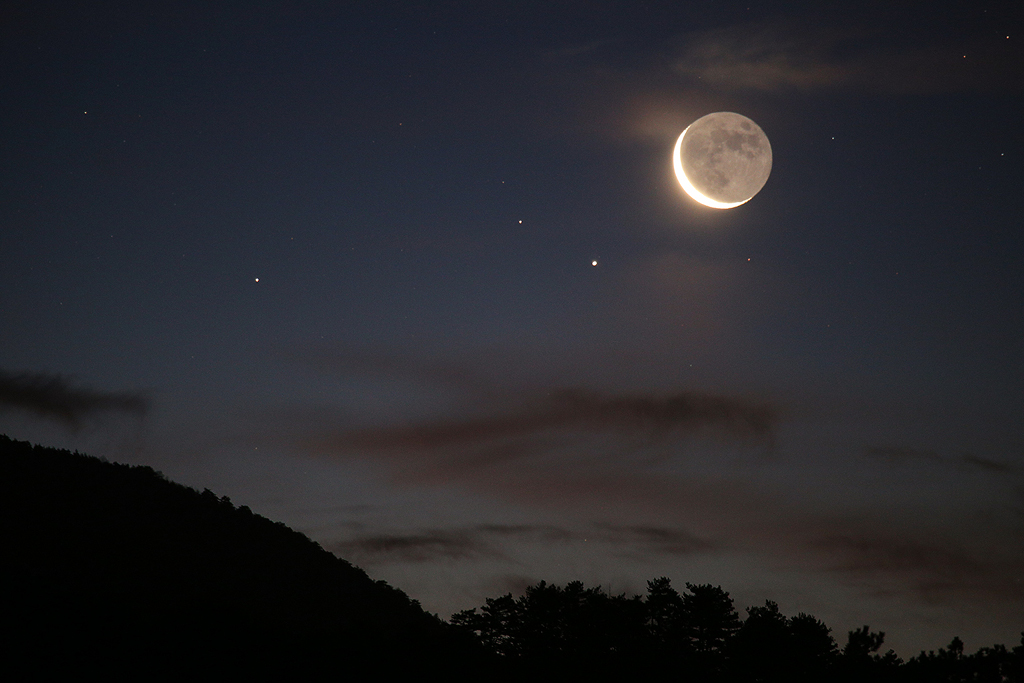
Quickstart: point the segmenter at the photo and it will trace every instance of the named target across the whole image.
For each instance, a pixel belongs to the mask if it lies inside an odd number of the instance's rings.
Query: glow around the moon
[[[673,165],[677,178],[687,194],[703,205],[718,209],[732,208],[748,202],[764,185],[771,171],[772,155],[770,145],[762,130],[750,119],[731,112],[718,112],[702,117],[686,128],[676,141],[673,153]]]

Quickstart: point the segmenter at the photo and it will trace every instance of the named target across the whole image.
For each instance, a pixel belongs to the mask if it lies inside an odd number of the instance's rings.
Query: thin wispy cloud
[[[1017,468],[1004,461],[969,453],[952,456],[944,456],[935,450],[904,447],[868,447],[865,451],[867,455],[893,463],[914,461],[950,465],[959,465],[991,473],[1008,474],[1016,472]]]
[[[522,548],[524,544],[565,546],[577,543],[603,544],[617,554],[630,556],[689,555],[714,550],[715,544],[679,528],[648,525],[618,525],[596,523],[585,529],[568,529],[550,525],[533,525],[481,524],[469,527],[422,529],[400,532],[361,534],[330,544],[331,549],[344,557],[355,557],[361,561],[377,564],[397,561],[418,563],[459,559],[499,559],[515,564],[512,556],[503,549],[508,542]]]
[[[683,36],[673,65],[677,73],[698,79],[703,83],[725,89],[761,91],[856,90],[897,93],[923,93],[975,91],[1021,87],[1016,78],[1020,72],[1013,46],[969,37],[961,37],[934,44],[922,44],[909,40],[879,40],[878,29],[849,26],[822,25],[810,18],[805,17],[757,24],[743,24]]]
[[[944,459],[935,451],[926,449],[890,446],[884,446],[880,447],[868,447],[865,451],[867,455],[892,462],[909,461],[927,461],[940,462]]]
[[[699,537],[683,529],[648,525],[631,525],[623,526],[603,524],[598,527],[607,532],[606,538],[610,538],[620,543],[624,542],[637,547],[629,554],[640,555],[660,554],[667,555],[692,555],[698,553],[711,551],[717,547],[715,543]]]
[[[578,539],[578,533],[554,525],[520,524],[482,524],[473,528],[477,532],[497,537],[522,538],[551,542],[563,542]]]
[[[991,459],[970,454],[966,454],[962,456],[961,461],[966,464],[989,472],[998,473],[1012,473],[1017,471],[1015,467],[1007,463]]]
[[[423,532],[406,534],[381,534],[362,536],[332,544],[330,549],[344,557],[352,556],[364,560],[379,561],[385,558],[391,561],[422,562],[444,559],[464,559],[485,556],[497,556],[501,555],[488,544],[474,537],[473,533],[457,530],[432,530]]]
[[[584,431],[590,433],[613,433],[663,438],[701,435],[721,439],[743,439],[766,445],[773,444],[777,412],[772,406],[743,399],[684,392],[663,396],[649,395],[612,395],[583,390],[558,390],[534,404],[476,417],[442,419],[410,425],[377,427],[340,433],[330,440],[330,446],[368,451],[406,450],[430,451],[477,446],[537,437],[556,432]],[[495,452],[496,457],[503,459],[510,454],[500,450]]]
[[[982,551],[951,542],[875,529],[861,532],[829,534],[813,540],[811,546],[825,553],[828,568],[862,580],[871,578],[878,585],[881,578],[883,584],[907,586],[929,602],[948,600],[964,594],[975,594],[1006,603],[1024,603],[1024,554],[1018,551],[1008,553],[995,548]]]
[[[107,392],[74,386],[69,378],[61,375],[38,373],[13,373],[0,370],[0,409],[9,408],[26,411],[42,417],[60,422],[71,428],[78,428],[84,419],[105,412],[117,412],[143,416],[147,411],[149,403],[144,394],[125,392]]]

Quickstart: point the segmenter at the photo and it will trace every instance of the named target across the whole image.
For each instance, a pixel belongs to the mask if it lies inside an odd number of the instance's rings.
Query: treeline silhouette
[[[0,510],[5,556],[2,590],[5,664],[12,673],[31,666],[30,679],[81,678],[97,674],[116,679],[298,679],[443,678],[449,680],[633,680],[645,677],[690,682],[858,681],[1024,683],[1024,640],[1011,650],[998,645],[967,654],[958,638],[945,648],[904,661],[883,648],[885,636],[866,627],[850,632],[841,649],[825,624],[811,615],[784,616],[773,602],[750,608],[742,621],[729,594],[717,586],[688,584],[680,595],[666,577],[649,581],[646,596],[611,595],[576,581],[562,588],[540,582],[515,599],[510,593],[453,616],[450,624],[426,612],[407,595],[329,553],[303,535],[206,490],[202,492],[171,482],[150,467],[115,464],[69,451],[38,447],[0,435]]]
[[[120,465],[66,451],[40,447],[0,436],[0,499],[4,549],[3,612],[5,665],[29,664],[34,679],[72,673],[77,681],[89,673],[136,679],[238,677],[353,677],[364,671],[409,675],[445,667],[455,679],[468,669],[487,668],[491,658],[471,638],[427,612],[405,594],[326,551],[305,536],[205,490],[201,492],[172,482],[149,467]]]
[[[646,596],[612,595],[577,581],[561,587],[544,582],[528,587],[522,597],[488,598],[482,607],[456,613],[450,623],[474,634],[481,644],[502,659],[514,678],[626,679],[651,678],[682,681],[754,683],[809,681],[936,683],[1024,683],[1024,632],[1019,646],[1009,650],[1003,645],[982,648],[973,654],[965,654],[962,640],[955,637],[949,646],[902,661],[891,649],[883,652],[884,632],[872,632],[868,626],[849,632],[844,646],[840,649],[828,626],[813,616],[803,613],[787,618],[773,601],[746,609],[747,617],[741,621],[730,595],[719,586],[686,584],[685,593],[678,593],[667,577],[648,581]]]

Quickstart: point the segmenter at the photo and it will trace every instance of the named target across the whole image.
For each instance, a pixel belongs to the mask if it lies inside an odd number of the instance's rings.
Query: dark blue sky
[[[1017,640],[1024,608],[1024,247],[1019,210],[1023,173],[1024,18],[1019,3],[762,3],[756,2],[430,3],[178,3],[174,5],[17,3],[0,13],[0,317],[1,429],[10,436],[155,466],[176,480],[214,490],[299,529],[445,616],[534,581],[582,580],[617,591],[641,591],[650,577],[722,584],[743,608],[771,597],[786,613],[813,612],[838,633],[870,622],[904,657],[962,635],[969,648]],[[713,111],[736,111],[758,122],[773,144],[773,174],[755,199],[728,212],[705,209],[685,195],[671,172],[671,146],[688,123]],[[17,396],[28,385],[78,393],[74,418]],[[145,416],[109,397],[145,397]]]

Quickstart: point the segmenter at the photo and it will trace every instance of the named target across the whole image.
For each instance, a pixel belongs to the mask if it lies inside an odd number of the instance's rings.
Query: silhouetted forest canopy
[[[648,581],[646,596],[609,595],[599,587],[588,588],[578,581],[561,587],[544,582],[528,587],[522,597],[504,596],[487,599],[484,606],[454,614],[450,623],[473,633],[486,648],[506,661],[509,669],[523,679],[554,672],[571,677],[575,674],[597,677],[667,676],[684,681],[758,682],[826,681],[973,682],[1024,682],[1024,632],[1019,646],[1009,650],[1003,645],[982,648],[973,654],[965,653],[962,641],[955,637],[947,647],[904,660],[884,647],[885,635],[866,626],[849,632],[841,648],[827,625],[812,615],[785,616],[774,601],[748,608],[742,621],[728,592],[719,586],[686,584],[681,595],[666,577]]]
[[[687,584],[681,593],[664,577],[649,581],[645,596],[613,595],[575,581],[563,587],[540,582],[518,597],[507,594],[441,621],[403,593],[329,553],[307,537],[206,490],[202,492],[171,482],[150,467],[115,464],[75,453],[36,446],[0,435],[4,537],[8,558],[3,600],[9,662],[30,663],[39,678],[55,673],[95,673],[140,679],[234,677],[366,678],[367,673],[417,675],[432,673],[447,679],[502,680],[631,680],[644,675],[679,681],[763,682],[790,681],[1024,682],[1024,638],[1012,649],[997,644],[969,655],[958,637],[946,647],[904,661],[884,647],[886,634],[863,627],[849,632],[841,646],[828,626],[812,615],[785,616],[774,602],[747,608],[742,619],[728,593],[719,586]]]

